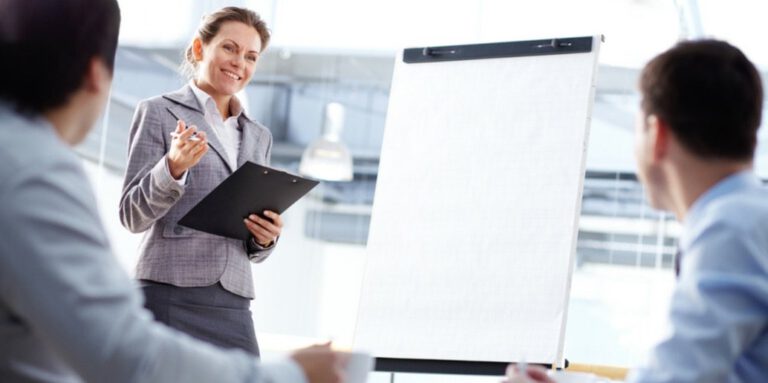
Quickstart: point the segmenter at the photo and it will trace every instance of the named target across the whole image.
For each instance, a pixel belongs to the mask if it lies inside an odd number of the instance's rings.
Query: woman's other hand
[[[268,247],[280,236],[283,225],[282,219],[280,215],[274,212],[265,209],[264,214],[268,219],[263,218],[255,214],[251,214],[248,218],[244,220],[246,226],[249,231],[254,237],[256,242],[263,247]]]
[[[187,127],[183,120],[179,120],[176,129],[173,133],[174,137],[172,141],[170,150],[167,156],[168,167],[173,178],[177,180],[190,168],[197,164],[202,157],[208,150],[207,138],[205,132],[196,130],[198,129],[194,126]]]

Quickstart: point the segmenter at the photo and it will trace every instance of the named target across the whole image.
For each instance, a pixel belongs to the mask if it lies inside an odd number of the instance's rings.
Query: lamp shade
[[[310,144],[303,153],[299,168],[299,172],[303,175],[321,180],[332,181],[349,181],[353,179],[353,160],[349,150],[340,139],[344,121],[344,106],[338,103],[333,102],[326,105],[322,136]]]

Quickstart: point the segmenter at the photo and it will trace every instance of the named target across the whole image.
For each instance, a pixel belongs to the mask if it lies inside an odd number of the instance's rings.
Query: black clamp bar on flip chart
[[[459,375],[474,375],[497,376],[505,375],[506,369],[510,362],[459,361],[455,360],[412,359],[411,359],[376,357],[374,365],[374,371],[382,372],[403,373],[425,373]],[[528,363],[531,364],[536,364],[547,369],[551,369],[553,364],[546,364]],[[568,368],[568,361],[566,359],[563,367]]]
[[[404,63],[421,63],[482,59],[563,54],[591,52],[592,48],[593,36],[582,37],[562,38],[537,40],[480,44],[413,48],[404,49],[403,59]]]

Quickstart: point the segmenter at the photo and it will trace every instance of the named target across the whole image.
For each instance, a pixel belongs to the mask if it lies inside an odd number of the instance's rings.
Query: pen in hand
[[[193,141],[200,141],[200,139],[201,138],[197,137],[197,132],[195,132],[186,140]],[[180,134],[176,132],[171,132],[170,135],[173,139],[177,139],[180,138]]]

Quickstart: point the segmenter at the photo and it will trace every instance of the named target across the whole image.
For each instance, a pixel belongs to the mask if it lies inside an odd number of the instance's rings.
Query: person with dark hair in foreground
[[[96,209],[96,202],[80,161],[70,147],[82,141],[105,106],[111,83],[120,19],[117,0],[0,0],[0,72],[0,162],[0,364],[0,382],[318,382],[341,382],[344,357],[325,344],[297,351],[287,358],[264,364],[241,350],[222,350],[157,323],[142,306],[142,295],[114,258]]]
[[[685,227],[679,241],[680,253],[676,261],[678,277],[669,312],[669,333],[653,350],[645,364],[631,373],[628,380],[634,382],[768,382],[768,191],[754,174],[752,168],[763,103],[763,91],[758,71],[739,49],[721,41],[701,40],[680,43],[650,61],[641,73],[640,88],[642,97],[641,114],[636,131],[636,155],[639,178],[653,207],[671,211]],[[510,382],[553,381],[540,369],[529,367],[523,377],[513,365],[509,367]]]

